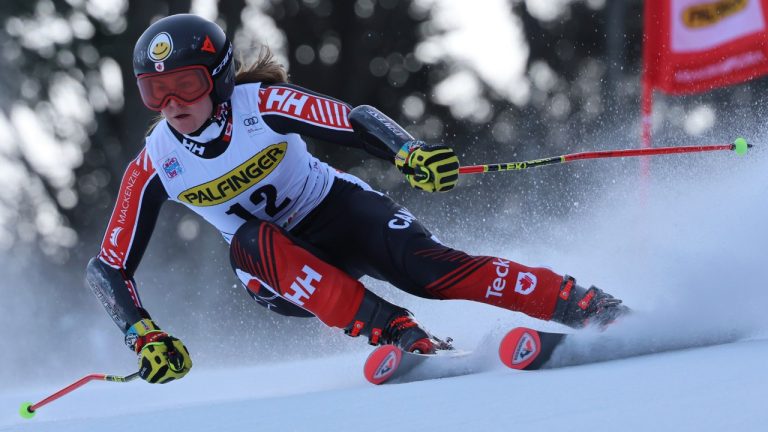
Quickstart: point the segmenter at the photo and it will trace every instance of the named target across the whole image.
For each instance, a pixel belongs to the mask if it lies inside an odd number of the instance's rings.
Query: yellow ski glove
[[[428,145],[421,141],[410,141],[403,145],[395,157],[395,165],[405,176],[411,186],[428,192],[445,192],[454,188],[458,181],[459,171],[459,161],[453,150],[446,146]]]
[[[188,373],[192,366],[191,358],[187,349],[180,340],[159,329],[151,319],[143,319],[129,328],[125,337],[126,344],[138,354],[139,376],[150,383],[166,383],[183,377]]]

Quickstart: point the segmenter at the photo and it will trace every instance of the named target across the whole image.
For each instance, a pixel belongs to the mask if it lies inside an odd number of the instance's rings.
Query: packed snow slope
[[[767,391],[768,387],[768,327],[765,250],[768,243],[768,153],[757,147],[742,159],[731,153],[675,156],[654,160],[652,175],[644,181],[637,176],[637,162],[617,161],[583,162],[602,174],[603,183],[591,184],[578,199],[572,197],[572,212],[560,219],[515,218],[523,204],[503,202],[504,184],[514,177],[498,176],[500,199],[479,218],[432,225],[443,240],[475,254],[497,255],[531,265],[545,265],[574,276],[584,285],[594,284],[623,299],[637,312],[602,335],[586,334],[571,345],[571,366],[528,373],[502,369],[490,349],[483,359],[494,367],[475,375],[376,387],[363,380],[362,365],[368,350],[362,340],[344,342],[335,353],[312,358],[303,345],[295,347],[295,357],[262,362],[245,355],[241,366],[218,368],[216,346],[195,345],[195,367],[185,379],[166,385],[94,382],[41,409],[33,420],[22,420],[16,412],[22,401],[36,402],[89,371],[128,375],[135,370],[134,360],[124,351],[105,359],[103,353],[116,344],[114,330],[105,322],[103,335],[96,329],[71,335],[87,358],[60,358],[61,369],[26,379],[34,364],[5,363],[1,366],[14,372],[12,384],[0,384],[0,431],[66,432],[172,430],[187,432],[210,431],[467,431],[768,431]],[[512,326],[525,325],[548,329],[556,326],[483,305],[464,302],[428,302],[393,291],[382,284],[366,281],[372,288],[408,307],[433,333],[453,336],[458,346],[470,349],[491,331],[491,341]],[[34,339],[13,338],[13,331],[6,337],[3,350],[18,348],[55,356]],[[207,338],[184,335],[191,345]],[[568,169],[577,177],[578,166],[542,168]],[[255,343],[244,335],[241,344]],[[173,332],[183,336],[183,325]],[[604,360],[598,363],[583,363],[590,359]]]
[[[38,398],[50,388],[27,389],[0,396],[0,431],[75,432],[159,430],[204,431],[426,431],[530,431],[765,431],[768,419],[765,403],[768,376],[765,372],[768,344],[766,340],[750,340],[737,343],[536,372],[518,372],[499,368],[476,375],[377,387],[366,384],[359,369],[363,355],[349,355],[275,365],[217,371],[198,371],[190,377],[172,385],[152,387],[140,382],[123,384],[94,383],[40,410],[34,419],[24,421],[14,413],[19,401]]]

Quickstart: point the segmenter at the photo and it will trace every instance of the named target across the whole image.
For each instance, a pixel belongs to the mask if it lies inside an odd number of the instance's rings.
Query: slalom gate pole
[[[129,382],[139,377],[139,373],[138,372],[125,376],[121,376],[101,374],[93,374],[86,376],[40,401],[34,404],[28,402],[22,403],[19,412],[21,416],[28,419],[32,418],[38,409],[59,398],[94,380],[112,382]]]
[[[718,151],[733,151],[739,155],[744,155],[751,146],[744,138],[738,137],[733,143],[727,144],[669,147],[664,147],[633,149],[615,150],[575,153],[534,160],[516,162],[480,165],[468,166],[462,166],[458,169],[460,174],[471,174],[508,171],[520,171],[525,169],[555,164],[560,164],[578,160],[612,158],[646,156],[686,153],[692,153]]]

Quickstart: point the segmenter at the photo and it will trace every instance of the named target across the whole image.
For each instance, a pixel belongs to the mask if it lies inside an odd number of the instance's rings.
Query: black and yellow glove
[[[180,340],[159,329],[151,319],[143,319],[129,328],[125,336],[125,343],[138,354],[139,376],[150,383],[166,383],[183,377],[188,373],[192,366],[191,358],[187,349]]]
[[[410,141],[403,145],[395,157],[395,165],[405,176],[410,185],[415,188],[430,192],[445,192],[454,188],[458,181],[459,173],[459,161],[453,150],[445,146],[428,145],[421,141]]]

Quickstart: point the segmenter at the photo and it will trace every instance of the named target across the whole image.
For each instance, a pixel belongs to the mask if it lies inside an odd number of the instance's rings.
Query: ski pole
[[[138,372],[125,376],[121,376],[102,374],[93,374],[86,376],[40,401],[34,404],[27,402],[22,403],[19,411],[20,415],[24,418],[30,419],[34,416],[36,411],[43,406],[73,391],[91,381],[95,380],[111,382],[129,382],[139,377],[139,372]]]
[[[576,153],[533,160],[516,162],[468,166],[462,166],[458,169],[460,174],[470,174],[505,171],[517,171],[547,165],[565,163],[578,160],[659,155],[670,154],[721,151],[733,151],[740,155],[744,155],[751,146],[744,138],[738,137],[733,143],[727,144],[691,146],[665,147],[600,151]]]

